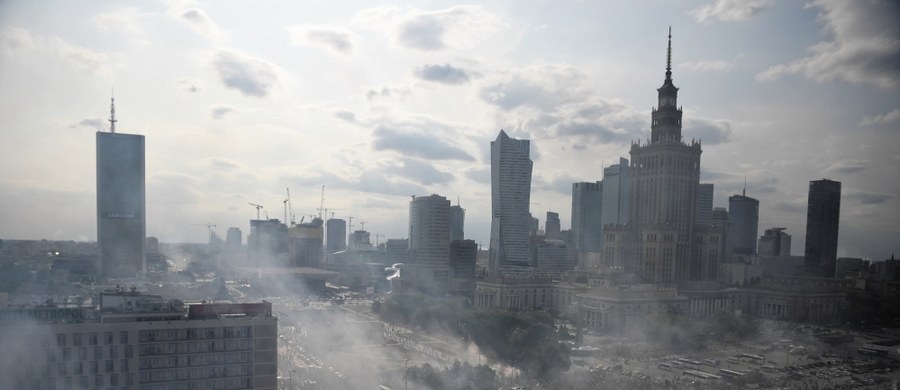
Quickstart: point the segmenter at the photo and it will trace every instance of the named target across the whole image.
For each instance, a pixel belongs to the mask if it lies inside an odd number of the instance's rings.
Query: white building
[[[530,158],[530,141],[510,138],[502,129],[495,141],[491,142],[492,219],[490,250],[490,273],[497,274],[505,270],[530,266],[530,232],[532,224],[532,217],[530,213],[530,193],[533,162]]]

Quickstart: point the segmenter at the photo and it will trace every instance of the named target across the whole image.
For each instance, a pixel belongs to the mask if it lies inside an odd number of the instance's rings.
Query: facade
[[[251,265],[264,266],[285,266],[289,264],[289,250],[288,231],[287,226],[277,219],[270,219],[268,220],[250,220],[251,229],[248,238],[248,256]]]
[[[408,239],[388,239],[385,243],[385,257],[387,264],[403,263],[404,264],[409,262],[408,249],[409,251],[409,243]]]
[[[784,232],[785,228],[776,228],[766,229],[763,235],[759,237],[758,244],[758,249],[757,253],[760,255],[777,256],[790,256],[791,248],[791,236]]]
[[[677,104],[678,88],[674,86],[671,76],[671,38],[670,34],[668,60],[664,83],[658,90],[658,107],[651,111],[651,137],[648,141],[632,143],[631,156],[628,224],[604,227],[605,238],[618,238],[612,242],[604,241],[604,251],[614,257],[613,264],[623,265],[626,270],[635,273],[646,283],[672,283],[684,281],[709,280],[714,281],[720,254],[698,249],[695,244],[699,238],[695,237],[697,196],[699,183],[701,144],[697,139],[686,144],[681,135],[682,111]],[[706,242],[714,231],[703,230]],[[705,253],[704,257],[697,257],[699,253]]]
[[[233,251],[241,249],[242,244],[242,233],[239,227],[231,227],[227,230],[226,237],[226,246],[229,250]]]
[[[329,254],[345,250],[347,247],[347,228],[346,221],[342,219],[335,219],[333,218],[326,221],[326,253]]]
[[[476,263],[478,251],[478,245],[472,240],[452,240],[449,245],[449,253],[450,281],[448,291],[451,295],[463,296],[471,299],[474,295],[476,276]]]
[[[323,221],[319,218],[314,218],[312,222],[306,223],[296,224],[288,228],[288,248],[290,265],[294,267],[324,268],[323,243]]]
[[[409,220],[409,262],[401,274],[405,283],[421,291],[441,295],[448,291],[450,279],[450,201],[442,196],[436,195],[414,197],[410,203]]]
[[[464,230],[465,214],[465,209],[458,205],[450,207],[450,241],[459,240],[465,240]]]
[[[628,221],[629,182],[630,173],[629,160],[624,158],[620,158],[619,163],[604,168],[604,174],[602,183],[601,210],[600,216],[601,226],[612,225],[625,225]]]
[[[533,255],[538,272],[562,273],[576,269],[575,259],[566,243],[562,240],[540,239],[533,248]]]
[[[552,310],[562,313],[575,313],[577,309],[578,295],[588,289],[586,285],[564,280],[556,280],[552,278],[536,274],[528,277],[487,277],[476,282],[475,295],[473,306],[481,308],[493,308],[512,311],[541,310]]]
[[[113,105],[110,122],[111,132],[96,132],[97,233],[99,252],[99,276],[104,279],[109,278],[134,277],[145,269],[145,259],[144,246],[146,233],[145,196],[145,139],[143,135],[115,133],[115,114]]]
[[[602,238],[603,226],[602,221],[603,199],[603,182],[585,182],[573,183],[572,192],[572,223],[571,227],[573,238],[574,249],[580,258],[587,252],[600,252],[602,248]]]
[[[560,234],[561,230],[559,214],[555,212],[548,211],[546,215],[545,228],[545,238],[550,239],[556,240],[560,239]]]
[[[759,201],[743,194],[729,197],[729,228],[727,234],[727,250],[730,254],[734,253],[739,254],[751,254],[756,253],[758,232]]]
[[[805,264],[811,276],[833,277],[835,273],[840,216],[841,190],[841,182],[825,179],[809,182],[805,252]]]
[[[533,163],[530,157],[530,141],[510,138],[502,129],[495,141],[491,142],[492,214],[489,273],[498,274],[506,270],[526,267],[530,266],[530,234],[532,219],[530,212],[530,194]]]
[[[371,243],[371,236],[369,232],[364,230],[356,230],[351,233],[349,237],[348,250],[371,250],[373,247]]]
[[[10,368],[0,380],[0,389],[139,389],[143,390],[182,389],[277,389],[277,321],[268,302],[243,304],[184,304],[179,301],[165,301],[161,297],[133,292],[114,291],[101,293],[99,307],[49,305],[0,309],[0,336],[5,353],[0,366]]]
[[[714,195],[714,184],[710,183],[702,183],[698,185],[696,217],[696,224],[701,225],[708,225],[712,224],[712,215]]]

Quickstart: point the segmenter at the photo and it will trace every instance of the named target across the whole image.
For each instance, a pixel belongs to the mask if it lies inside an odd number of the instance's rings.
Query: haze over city
[[[728,196],[743,191],[760,200],[759,229],[778,226],[792,234],[794,253],[803,255],[808,181],[826,178],[843,182],[838,255],[888,259],[900,234],[900,182],[897,175],[900,116],[900,46],[895,2],[794,1],[621,2],[623,3],[512,1],[477,5],[440,2],[405,4],[271,2],[251,9],[234,2],[171,2],[123,4],[104,2],[4,2],[0,7],[0,201],[0,238],[96,241],[94,131],[108,131],[109,96],[115,93],[119,132],[146,135],[147,234],[165,242],[206,242],[207,230],[192,223],[246,228],[256,212],[247,202],[264,205],[269,217],[283,219],[284,189],[290,187],[296,219],[318,213],[322,185],[326,186],[325,205],[336,217],[367,221],[366,230],[393,238],[407,237],[409,195],[441,194],[467,208],[466,235],[487,247],[490,230],[490,142],[502,128],[514,138],[530,139],[534,170],[530,211],[543,222],[544,211],[559,211],[563,228],[570,226],[572,183],[602,180],[602,168],[628,156],[630,143],[650,136],[650,110],[665,70],[666,28],[673,26],[673,75],[684,109],[684,138],[703,140],[701,182],[715,183],[715,206],[726,207]]]

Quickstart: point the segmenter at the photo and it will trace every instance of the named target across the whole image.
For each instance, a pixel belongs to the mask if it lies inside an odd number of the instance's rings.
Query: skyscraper
[[[133,277],[144,269],[144,251],[146,227],[145,208],[145,138],[141,135],[115,133],[115,120],[114,98],[111,105],[110,132],[96,132],[97,235],[99,251],[99,269],[101,278],[116,277]]]
[[[545,237],[548,239],[552,239],[556,240],[560,239],[560,232],[561,228],[560,223],[559,214],[555,212],[548,211],[546,215],[545,228]]]
[[[701,144],[699,140],[684,142],[682,138],[682,111],[677,104],[678,88],[673,85],[671,66],[671,34],[670,30],[664,83],[658,90],[658,107],[653,109],[651,115],[651,138],[644,142],[633,142],[631,149],[630,183],[628,225],[606,229],[605,253],[614,256],[616,265],[623,265],[648,283],[667,283],[692,280],[715,280],[719,254],[719,238],[716,231],[704,228],[702,240],[695,236],[697,192],[699,183]]]
[[[696,216],[696,224],[701,225],[712,225],[712,216],[714,192],[714,184],[710,183],[702,183],[698,185]]]
[[[450,274],[450,201],[442,196],[436,195],[414,197],[410,203],[409,214],[409,263],[401,274],[403,279],[420,291],[441,295],[448,291]],[[404,273],[407,269],[411,273]]]
[[[825,179],[809,182],[805,252],[805,266],[812,275],[826,277],[833,277],[835,273],[835,267],[837,255],[837,244],[839,229],[841,194],[841,182]]]
[[[748,255],[756,252],[758,232],[758,223],[759,201],[753,198],[746,196],[745,193],[741,195],[734,195],[729,198],[729,227],[726,240],[727,250],[726,256],[730,256],[731,253]]]
[[[465,209],[464,210],[460,205],[450,206],[450,241],[459,240],[465,240],[464,233]]]
[[[327,221],[326,226],[326,254],[329,254],[345,250],[347,246],[347,230],[346,221],[342,219],[336,219],[332,218]]]
[[[506,269],[526,267],[530,265],[530,232],[533,219],[529,213],[531,181],[533,163],[530,157],[530,141],[510,138],[502,129],[497,138],[491,144],[492,217],[490,251],[490,272],[496,274]]]
[[[612,225],[622,225],[626,224],[628,220],[629,180],[630,175],[629,160],[624,158],[620,158],[619,163],[604,168],[604,174],[602,182],[602,210],[600,218],[601,222],[601,226]]]
[[[574,244],[574,249],[581,258],[584,252],[600,252],[602,247],[602,230],[603,182],[585,182],[573,183],[572,192],[572,232]]]
[[[760,255],[775,256],[790,256],[791,250],[791,236],[784,232],[785,228],[777,228],[766,229],[763,236],[760,237],[758,241],[758,249],[757,253]]]

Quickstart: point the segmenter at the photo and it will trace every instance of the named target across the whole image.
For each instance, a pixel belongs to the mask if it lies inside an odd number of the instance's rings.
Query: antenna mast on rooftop
[[[115,125],[117,121],[115,114],[114,97],[114,93],[115,92],[111,91],[111,113],[110,117],[108,121],[110,122],[110,131],[111,133],[115,133]]]

